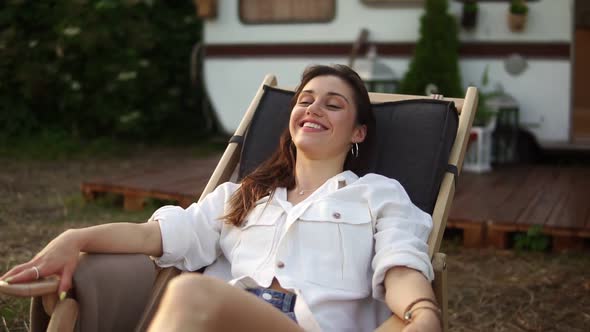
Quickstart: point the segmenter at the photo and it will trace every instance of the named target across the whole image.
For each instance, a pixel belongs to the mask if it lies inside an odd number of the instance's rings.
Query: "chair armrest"
[[[432,262],[435,278],[433,282],[433,289],[435,293],[436,298],[441,310],[442,324],[442,331],[448,331],[448,277],[446,259],[446,255],[443,253],[435,253]]]
[[[57,295],[57,291],[59,283],[59,279],[56,277],[48,277],[36,281],[27,283],[9,284],[0,284],[0,294],[17,297],[27,297],[40,296],[53,293]]]
[[[48,324],[47,332],[69,332],[74,331],[75,328],[79,310],[78,305],[76,301],[70,298],[64,300],[59,302],[56,306],[51,319]]]

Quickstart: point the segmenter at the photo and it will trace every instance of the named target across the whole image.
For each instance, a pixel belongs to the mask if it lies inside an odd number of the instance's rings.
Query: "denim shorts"
[[[288,293],[284,293],[276,290],[264,288],[260,287],[261,288],[250,288],[245,290],[255,295],[259,298],[267,302],[284,313],[290,318],[297,323],[296,316],[295,318],[294,310],[296,298],[295,294]]]

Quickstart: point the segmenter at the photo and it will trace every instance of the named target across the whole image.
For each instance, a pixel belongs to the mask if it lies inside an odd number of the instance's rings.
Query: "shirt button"
[[[272,299],[272,295],[268,293],[263,293],[262,296],[262,298],[268,301]]]
[[[276,264],[277,267],[280,268],[284,268],[285,264],[284,262],[280,261],[279,260]]]
[[[340,219],[341,218],[341,214],[337,212],[334,212],[332,216],[336,219]]]

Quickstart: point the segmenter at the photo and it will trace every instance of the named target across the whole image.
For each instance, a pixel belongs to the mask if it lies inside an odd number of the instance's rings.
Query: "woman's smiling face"
[[[341,155],[345,156],[350,149],[351,144],[363,141],[366,133],[366,126],[356,124],[357,112],[353,89],[343,80],[335,76],[317,76],[309,81],[304,87],[298,97],[291,114],[289,128],[292,139],[299,152],[303,152],[308,157],[314,159],[332,158]]]

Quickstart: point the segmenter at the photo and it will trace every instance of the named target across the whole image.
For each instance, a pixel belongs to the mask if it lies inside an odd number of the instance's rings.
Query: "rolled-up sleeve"
[[[161,232],[163,255],[153,260],[161,267],[168,267],[172,266],[185,271],[194,271],[212,263],[221,253],[219,242],[223,222],[219,218],[224,215],[226,203],[239,185],[229,182],[219,186],[199,203],[194,203],[186,209],[176,206],[165,206],[155,211],[147,222],[158,222]]]
[[[384,302],[385,294],[384,281],[385,275],[390,268],[398,266],[405,266],[419,271],[430,281],[434,280],[434,275],[430,258],[428,252],[428,238],[432,228],[432,219],[430,215],[424,212],[414,205],[399,182],[388,178],[372,174],[367,180],[371,182],[368,200],[375,220],[375,255],[372,261],[373,274],[372,283],[373,297]]]

